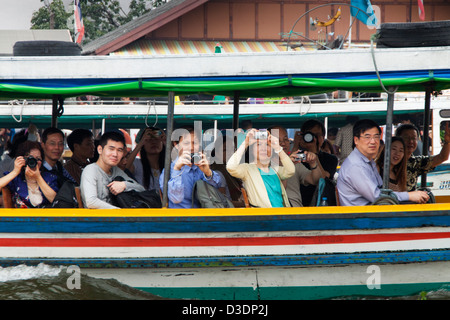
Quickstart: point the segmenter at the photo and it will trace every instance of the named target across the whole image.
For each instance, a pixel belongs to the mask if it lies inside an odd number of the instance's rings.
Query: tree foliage
[[[86,43],[99,37],[138,17],[163,4],[171,0],[130,0],[129,6],[126,11],[121,6],[119,0],[80,0],[81,8],[85,30],[85,34],[83,43]],[[73,36],[73,27],[74,23],[73,10],[73,2],[69,8],[64,8],[63,0],[53,0],[49,7],[45,6],[34,12],[31,21],[32,25],[32,29],[50,29],[50,11],[53,15],[54,29],[69,29]]]

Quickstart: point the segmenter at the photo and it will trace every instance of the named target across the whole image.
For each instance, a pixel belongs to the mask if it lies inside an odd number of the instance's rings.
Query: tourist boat
[[[450,279],[450,204],[445,202],[419,205],[386,205],[355,207],[340,207],[199,209],[128,209],[114,210],[66,209],[39,209],[29,210],[5,208],[0,210],[0,265],[4,267],[22,264],[78,265],[83,273],[95,277],[116,279],[125,284],[166,298],[189,299],[326,299],[350,296],[384,296],[411,295],[430,290],[448,289]],[[188,56],[94,57],[0,57],[0,96],[11,99],[53,99],[53,123],[57,122],[57,112],[62,110],[64,98],[87,94],[99,96],[168,96],[167,129],[170,144],[176,95],[203,92],[234,97],[233,106],[219,106],[233,109],[233,128],[237,128],[239,113],[239,97],[254,97],[305,95],[336,90],[363,92],[378,92],[389,91],[386,116],[387,125],[392,121],[394,87],[397,92],[426,91],[425,115],[429,110],[431,92],[450,88],[450,47],[425,47],[417,48],[335,50],[331,51],[246,54],[212,54]],[[168,195],[163,192],[163,204]]]

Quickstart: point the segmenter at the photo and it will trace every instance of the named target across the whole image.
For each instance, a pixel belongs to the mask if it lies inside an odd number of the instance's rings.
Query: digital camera
[[[25,161],[25,165],[29,167],[30,169],[34,169],[37,165],[38,164],[38,160],[32,156],[28,156],[30,157],[27,157]]]
[[[306,154],[302,153],[298,153],[295,157],[296,161],[302,161],[306,160]]]
[[[254,134],[255,139],[260,140],[266,140],[268,137],[268,132],[265,130],[262,130],[255,132],[255,136]]]
[[[201,153],[191,153],[191,163],[193,164],[197,164],[201,161],[202,157]]]

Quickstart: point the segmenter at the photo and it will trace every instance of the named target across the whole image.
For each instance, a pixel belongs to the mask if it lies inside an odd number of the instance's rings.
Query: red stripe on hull
[[[45,238],[0,238],[0,247],[190,247],[213,246],[269,246],[292,245],[344,244],[355,243],[366,243],[396,241],[405,241],[435,239],[450,238],[450,232],[443,233],[416,233],[345,235],[314,236],[296,237],[252,237],[230,238],[168,238],[164,239],[142,238]]]

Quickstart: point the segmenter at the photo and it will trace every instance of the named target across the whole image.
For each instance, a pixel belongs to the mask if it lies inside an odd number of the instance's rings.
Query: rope
[[[397,86],[391,91],[387,90],[382,82],[378,69],[375,57],[374,49],[373,44],[373,38],[371,38],[371,53],[374,66],[376,74],[382,88],[385,92],[389,94],[393,94],[398,90],[398,86]]]
[[[23,110],[24,106],[28,103],[27,102],[26,100],[23,100],[22,104],[17,100],[11,100],[13,101],[9,101],[8,104],[11,105],[11,115],[14,120],[19,123],[22,122],[22,118]],[[21,105],[20,113],[19,115],[19,119],[17,119],[13,113],[13,109],[15,104],[17,105]]]

